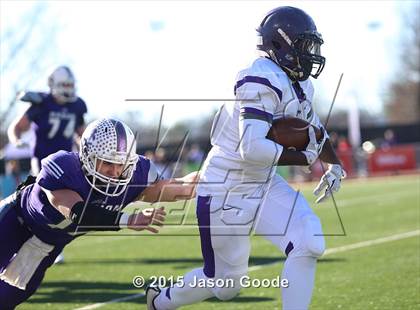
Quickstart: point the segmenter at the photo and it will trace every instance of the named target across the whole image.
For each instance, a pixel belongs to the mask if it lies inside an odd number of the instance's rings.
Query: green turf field
[[[320,206],[313,206],[323,223],[324,234],[331,235],[326,237],[329,252],[319,261],[311,309],[420,309],[420,177],[420,176],[397,176],[374,179],[351,180],[344,182],[341,192],[335,196],[345,232],[345,236],[334,206],[331,201]],[[134,235],[124,231],[112,235],[100,236],[93,235],[81,237],[66,248],[66,263],[50,268],[41,287],[35,295],[18,309],[97,309],[145,309],[145,298],[140,295],[136,298],[131,297],[144,291],[132,285],[133,276],[140,275],[147,279],[152,275],[177,276],[201,265],[201,255],[199,239],[195,228],[182,229],[169,226],[161,232],[176,236],[152,236],[148,234]],[[184,309],[281,309],[280,292],[278,288],[248,288],[241,291],[240,295],[229,302],[220,302],[214,299]],[[284,256],[268,242],[260,237],[253,237],[252,255],[250,261],[251,270],[249,274],[251,278],[274,278],[280,273]],[[194,223],[194,204],[179,205],[175,208],[187,208],[190,215],[185,219],[180,211],[169,217],[168,224],[183,220],[185,224]],[[314,201],[311,191],[315,184],[294,185],[301,189],[310,202]],[[127,297],[126,301],[106,304],[97,308],[87,306]],[[407,232],[413,232],[411,237],[402,234]],[[343,246],[356,244],[353,248]],[[392,236],[397,240],[385,238]],[[196,236],[184,236],[191,233]]]

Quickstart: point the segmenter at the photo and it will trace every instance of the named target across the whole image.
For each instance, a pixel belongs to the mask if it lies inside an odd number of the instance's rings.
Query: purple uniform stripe
[[[117,151],[122,152],[127,152],[127,138],[124,126],[121,122],[112,120],[111,121],[113,124],[116,131],[117,139]]]
[[[272,85],[268,79],[256,76],[245,76],[245,77],[237,82],[234,88],[234,93],[236,96],[236,90],[244,84],[249,82],[261,84],[268,86],[270,88],[275,91],[281,101],[282,99],[282,94],[281,90],[276,87]]]
[[[286,257],[287,256],[288,256],[290,252],[294,249],[293,243],[291,242],[289,242],[285,250]]]
[[[297,96],[299,100],[299,102],[302,102],[306,100],[306,96],[303,90],[298,82],[293,82],[292,85]]]
[[[196,212],[199,226],[199,230],[200,234],[202,255],[204,260],[204,266],[203,270],[205,275],[210,278],[214,278],[215,274],[215,264],[214,253],[211,240],[210,223],[210,206],[211,196],[202,197],[204,196],[198,196],[197,203],[197,210]]]
[[[240,111],[241,115],[244,114],[260,116],[264,118],[269,122],[271,123],[273,119],[273,115],[272,114],[255,108],[247,107],[243,107]]]
[[[170,288],[172,287],[169,286],[166,291],[165,296],[170,300],[171,300],[170,293]]]

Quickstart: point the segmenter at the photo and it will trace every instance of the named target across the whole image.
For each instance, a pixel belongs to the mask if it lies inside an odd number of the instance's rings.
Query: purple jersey
[[[84,123],[83,117],[87,110],[85,102],[80,98],[73,102],[61,105],[56,102],[51,94],[38,93],[43,100],[38,103],[33,103],[25,113],[31,122],[36,135],[36,141],[34,151],[34,156],[40,160],[55,152],[61,150],[72,151],[73,136],[76,129]]]
[[[22,194],[21,205],[22,214],[26,223],[37,237],[47,243],[57,245],[69,243],[75,236],[70,233],[76,231],[76,225],[72,223],[50,204],[44,191],[42,191],[41,187],[51,191],[63,189],[68,189],[76,192],[82,197],[85,202],[99,204],[103,207],[118,214],[128,204],[134,201],[147,186],[157,180],[158,176],[154,169],[150,169],[151,165],[150,160],[140,155],[132,179],[124,192],[119,196],[113,197],[104,195],[92,189],[85,177],[78,154],[73,152],[59,151],[42,160],[42,168],[37,178],[36,183],[25,189]]]

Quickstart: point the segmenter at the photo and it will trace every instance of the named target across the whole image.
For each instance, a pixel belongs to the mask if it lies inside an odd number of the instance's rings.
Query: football
[[[318,141],[322,138],[323,133],[320,129],[301,119],[292,117],[286,117],[274,120],[272,126],[267,134],[267,138],[289,149],[294,149],[300,151],[305,150],[309,142],[309,134],[308,130],[309,126],[313,127],[315,131],[316,137]]]

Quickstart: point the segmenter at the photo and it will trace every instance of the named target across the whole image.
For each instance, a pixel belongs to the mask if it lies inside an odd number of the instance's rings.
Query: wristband
[[[129,227],[128,226],[128,222],[130,215],[131,214],[126,213],[122,212],[124,213],[121,213],[121,216],[119,222],[119,226],[121,229]]]
[[[305,156],[307,160],[308,165],[312,165],[316,160],[317,158],[317,154],[313,153],[315,152],[307,151],[302,151],[302,152]]]
[[[70,213],[70,218],[72,222],[78,226],[78,227],[88,231],[107,231],[105,230],[115,231],[120,229],[119,225],[118,225],[120,217],[123,213],[121,212],[114,212],[106,209],[102,207],[102,204],[96,203],[87,204],[83,201],[79,201],[71,208]]]

